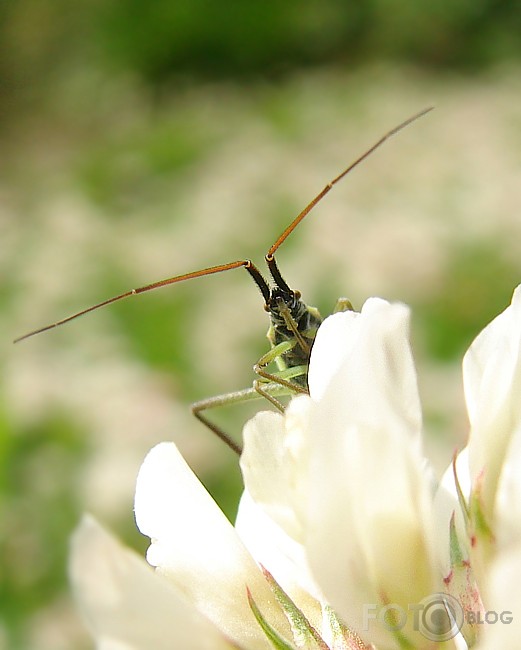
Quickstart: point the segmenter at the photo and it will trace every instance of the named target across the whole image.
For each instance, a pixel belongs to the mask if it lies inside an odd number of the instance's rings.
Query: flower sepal
[[[483,605],[470,561],[460,543],[458,536],[454,513],[450,522],[450,572],[444,579],[448,594],[457,599],[461,606],[464,616],[464,622],[459,631],[467,643],[468,647],[472,647],[477,641],[479,631],[476,621],[476,613],[484,613]]]
[[[305,615],[279,584],[274,577],[264,566],[260,567],[278,603],[288,620],[293,636],[293,643],[288,643],[270,624],[260,610],[249,589],[247,589],[248,602],[255,618],[271,643],[276,650],[294,650],[294,648],[302,648],[306,650],[370,650],[371,646],[366,646],[358,635],[341,622],[331,608],[325,604],[323,608],[323,633],[327,634],[328,642],[324,639],[322,634],[313,626]]]

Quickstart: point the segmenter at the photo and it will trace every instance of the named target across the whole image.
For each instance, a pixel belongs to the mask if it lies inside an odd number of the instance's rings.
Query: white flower
[[[80,606],[102,650],[221,648],[314,648],[336,650],[373,647],[383,650],[436,648],[442,636],[435,623],[436,611],[448,609],[459,620],[451,623],[444,649],[515,647],[514,626],[507,623],[483,626],[471,618],[496,607],[498,613],[521,606],[521,481],[518,470],[521,462],[521,404],[517,397],[521,382],[521,291],[517,289],[511,306],[480,334],[467,353],[464,364],[465,390],[471,424],[469,448],[448,470],[435,497],[431,470],[422,453],[421,411],[408,335],[410,314],[406,307],[374,298],[367,301],[360,313],[342,312],[327,319],[320,328],[312,352],[308,378],[311,395],[292,399],[284,415],[272,412],[259,413],[245,426],[241,465],[246,486],[235,527],[229,523],[172,444],[164,443],[151,450],[140,471],[136,493],[136,520],[141,531],[152,539],[147,558],[156,573],[88,519],[74,537],[71,571]],[[433,621],[424,617],[434,602]]]
[[[521,475],[519,471],[521,460],[521,336],[521,286],[514,291],[511,305],[491,322],[475,339],[464,357],[463,372],[465,395],[471,428],[468,445],[457,459],[457,479],[462,486],[471,527],[472,546],[483,551],[480,559],[486,561],[488,555],[495,553],[496,545],[500,548],[521,542]],[[454,503],[458,500],[455,490],[452,467],[445,478],[446,491],[452,494]],[[461,522],[461,511],[454,507]]]
[[[383,648],[395,647],[396,635],[371,617],[385,605],[393,603],[407,611],[408,606],[441,589],[442,583],[437,574],[434,546],[431,475],[421,451],[421,415],[414,368],[408,340],[409,311],[404,305],[392,305],[380,299],[369,299],[360,313],[344,312],[328,318],[320,329],[313,349],[309,375],[310,397],[300,397],[292,401],[284,417],[271,413],[260,413],[244,427],[245,447],[241,461],[246,488],[255,500],[289,535],[303,546],[315,579],[327,600],[344,620],[363,636]],[[409,629],[403,629],[418,648],[430,646],[431,641]]]
[[[500,619],[495,625],[476,621],[477,614],[485,621],[488,611],[491,620],[495,613],[521,610],[521,403],[519,399],[521,387],[521,287],[514,291],[511,305],[491,322],[475,339],[464,357],[463,368],[465,395],[471,428],[468,445],[457,457],[455,465],[448,468],[437,494],[439,525],[448,535],[450,517],[455,516],[451,542],[443,545],[443,569],[448,590],[458,597],[469,615],[472,630],[466,635],[469,642],[483,636],[483,648],[515,647],[515,623],[510,624]]]
[[[490,523],[493,519],[500,478],[508,458],[509,449],[521,435],[521,343],[521,286],[514,293],[511,305],[491,322],[475,339],[465,356],[463,364],[465,394],[471,427],[469,443],[470,467],[473,490],[479,489],[479,496],[484,515]]]

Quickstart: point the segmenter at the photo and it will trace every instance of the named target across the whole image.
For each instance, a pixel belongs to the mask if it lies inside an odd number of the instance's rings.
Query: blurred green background
[[[250,256],[258,262],[289,221],[330,179],[392,127],[428,104],[437,109],[389,142],[330,194],[280,250],[278,261],[287,281],[327,315],[339,295],[348,295],[358,308],[370,294],[407,302],[413,309],[413,340],[431,454],[439,470],[467,433],[459,369],[463,352],[480,329],[506,305],[521,276],[521,108],[521,4],[514,2],[453,0],[427,4],[412,1],[235,2],[104,0],[22,0],[0,3],[0,238],[2,362],[0,425],[0,648],[50,650],[93,647],[74,610],[67,583],[67,538],[87,509],[141,553],[147,546],[133,523],[132,502],[136,473],[147,450],[160,440],[174,440],[231,519],[241,490],[236,458],[189,415],[190,401],[251,385],[251,366],[265,350],[267,321],[257,289],[242,270],[202,279],[129,300],[13,347],[12,338],[119,292],[171,275]],[[260,406],[216,413],[216,418],[238,437],[245,419]]]

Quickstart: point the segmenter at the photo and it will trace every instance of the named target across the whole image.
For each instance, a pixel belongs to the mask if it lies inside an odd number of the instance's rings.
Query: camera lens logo
[[[437,642],[441,642],[449,640],[455,637],[463,626],[464,620],[464,612],[460,604],[455,598],[450,595],[441,593],[437,593],[424,598],[421,602],[419,621],[418,622],[419,630],[425,638]]]

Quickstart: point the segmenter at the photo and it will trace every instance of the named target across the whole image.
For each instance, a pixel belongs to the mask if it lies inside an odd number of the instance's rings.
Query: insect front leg
[[[302,376],[307,374],[308,365],[302,365],[289,368],[285,368],[274,373],[269,372],[265,370],[266,366],[275,361],[281,358],[283,354],[291,350],[296,345],[296,341],[283,341],[272,348],[260,358],[253,368],[254,372],[262,379],[255,380],[253,386],[256,392],[270,401],[279,411],[284,412],[285,408],[283,404],[278,400],[271,390],[269,392],[265,386],[267,382],[278,385],[287,389],[285,394],[290,394],[297,393],[308,394],[307,389],[291,381],[293,378]]]

